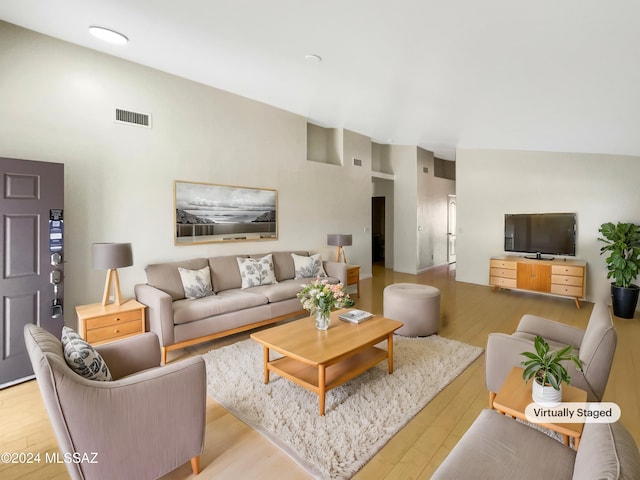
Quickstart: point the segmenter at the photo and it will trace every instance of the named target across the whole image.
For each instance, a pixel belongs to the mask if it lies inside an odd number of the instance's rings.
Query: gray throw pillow
[[[237,261],[242,280],[241,288],[243,289],[257,286],[274,284],[278,283],[275,276],[275,272],[271,253],[260,258],[242,258],[238,257]]]

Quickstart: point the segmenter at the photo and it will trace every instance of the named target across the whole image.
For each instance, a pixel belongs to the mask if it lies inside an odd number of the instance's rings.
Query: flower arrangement
[[[318,277],[316,280],[303,286],[303,288],[297,295],[301,302],[303,307],[312,314],[319,312],[328,315],[332,309],[349,307],[355,304],[346,292],[342,284],[329,284],[327,280],[321,280]]]

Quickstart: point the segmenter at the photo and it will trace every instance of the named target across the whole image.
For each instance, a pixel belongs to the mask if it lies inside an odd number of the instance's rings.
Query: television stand
[[[573,298],[577,307],[580,308],[579,299],[584,297],[585,291],[585,283],[587,262],[573,259],[549,259],[544,262],[540,262],[537,257],[529,258],[518,256],[501,256],[490,258],[490,276],[489,283],[495,291],[502,288],[518,290],[569,297]]]

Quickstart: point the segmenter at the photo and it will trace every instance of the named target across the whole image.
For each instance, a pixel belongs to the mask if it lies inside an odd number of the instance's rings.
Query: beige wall
[[[351,159],[342,166],[306,161],[306,119],[257,102],[0,22],[0,156],[65,163],[65,322],[75,324],[74,305],[100,301],[105,272],[91,269],[90,247],[93,242],[132,242],[135,266],[119,270],[124,295],[133,296],[133,284],[145,281],[144,267],[150,263],[204,256],[291,249],[306,249],[320,252],[329,259],[335,251],[326,245],[326,233],[353,233],[354,245],[346,249],[350,261],[361,265],[363,276],[371,273],[370,218],[370,145],[368,138],[345,131],[345,152],[367,161],[367,168],[351,167]],[[279,240],[273,241],[173,246],[173,180],[197,181],[274,189],[278,191]],[[115,106],[153,114],[153,129],[116,125],[112,119]]]
[[[457,229],[457,281],[488,284],[490,256],[503,254],[504,213],[577,212],[577,247],[576,258],[587,260],[587,297],[590,301],[603,300],[610,303],[609,285],[604,260],[599,254],[601,244],[597,239],[600,225],[608,221],[640,222],[640,190],[637,183],[640,176],[640,158],[625,156],[542,152],[457,149],[456,158],[458,216]]]

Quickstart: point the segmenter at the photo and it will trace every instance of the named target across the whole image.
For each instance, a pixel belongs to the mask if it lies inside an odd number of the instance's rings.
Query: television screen
[[[508,252],[519,252],[575,256],[576,213],[544,213],[542,214],[505,214],[504,249]]]

